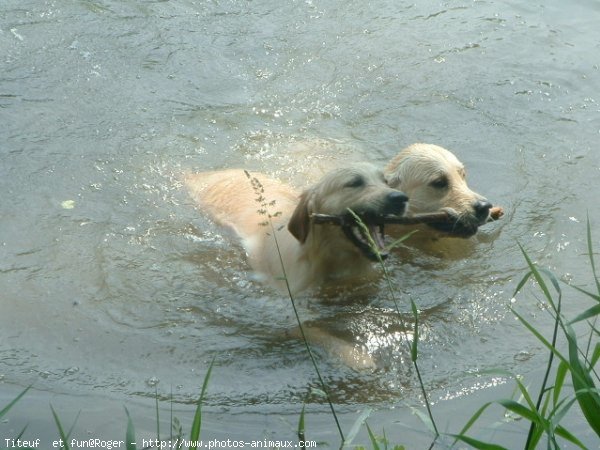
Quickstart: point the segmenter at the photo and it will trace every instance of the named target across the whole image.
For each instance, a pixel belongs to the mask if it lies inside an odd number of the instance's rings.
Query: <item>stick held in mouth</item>
[[[418,224],[449,222],[455,219],[445,211],[439,211],[441,212],[418,214],[411,216],[397,216],[389,215],[381,217],[382,222],[388,224],[396,224],[411,225]],[[346,219],[342,216],[313,213],[311,216],[315,224],[324,224],[345,225]],[[496,206],[491,208],[488,221],[495,221],[501,218],[504,214],[503,207]]]

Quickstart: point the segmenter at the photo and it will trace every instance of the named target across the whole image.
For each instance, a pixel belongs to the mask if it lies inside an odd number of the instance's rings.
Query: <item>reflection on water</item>
[[[591,207],[597,194],[600,72],[594,58],[597,5],[581,1],[566,17],[557,1],[537,7],[526,2],[493,3],[476,2],[456,7],[396,2],[220,2],[46,1],[4,1],[0,23],[0,141],[0,185],[3,195],[0,204],[0,375],[5,383],[30,384],[54,392],[111,395],[126,401],[155,394],[182,404],[195,400],[208,363],[216,357],[208,404],[242,413],[257,405],[279,413],[297,412],[297,406],[318,383],[302,343],[294,336],[296,324],[289,301],[256,282],[235,239],[196,210],[179,184],[183,171],[233,167],[261,170],[303,188],[326,168],[359,159],[383,165],[405,145],[424,140],[452,149],[467,166],[471,186],[507,211],[500,223],[486,225],[474,240],[439,242],[431,246],[409,242],[390,257],[388,268],[404,322],[411,323],[409,299],[421,310],[419,357],[425,383],[436,401],[490,386],[472,374],[493,367],[526,374],[540,362],[540,348],[514,321],[506,308],[526,266],[515,243],[521,242],[539,263],[580,284],[586,283],[585,217],[600,224],[598,213]],[[298,299],[300,314],[321,345],[314,350],[335,402],[351,407],[421,402],[406,346],[413,328],[400,322],[384,279],[360,292],[336,294],[334,301],[307,295]],[[533,300],[519,297],[516,305],[543,329],[550,327]],[[576,295],[565,306],[567,315],[582,308]],[[346,358],[363,359],[365,368],[353,367]]]

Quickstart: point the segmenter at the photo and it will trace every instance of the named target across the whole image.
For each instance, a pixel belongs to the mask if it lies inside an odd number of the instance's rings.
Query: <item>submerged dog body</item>
[[[474,235],[480,226],[488,220],[492,205],[484,197],[470,189],[467,184],[465,167],[453,153],[441,147],[430,144],[413,144],[403,150],[389,162],[384,171],[385,176],[389,185],[406,193],[410,199],[407,215],[434,212],[443,210],[449,214],[452,220],[446,222],[415,226],[437,236],[461,237],[466,238]]]
[[[351,216],[347,209],[354,211],[368,227],[374,243],[385,257],[382,215],[401,215],[405,212],[408,199],[405,194],[388,186],[381,172],[369,164],[356,164],[347,168],[336,169],[328,173],[317,183],[300,194],[288,185],[258,173],[249,174],[242,170],[229,170],[191,174],[186,177],[185,182],[191,195],[201,208],[219,222],[232,228],[241,239],[253,269],[269,278],[279,288],[286,287],[282,278],[286,278],[293,293],[334,280],[353,280],[369,276],[373,273],[372,262],[378,258],[372,249],[367,237]],[[346,216],[348,225],[342,227],[334,225],[314,225],[310,216],[315,213]]]

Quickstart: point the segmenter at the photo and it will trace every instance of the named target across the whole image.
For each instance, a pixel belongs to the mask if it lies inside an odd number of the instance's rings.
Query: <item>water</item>
[[[432,142],[453,150],[468,167],[470,185],[508,212],[501,222],[486,226],[466,249],[454,244],[424,252],[409,246],[391,258],[389,267],[405,305],[412,298],[422,311],[421,371],[438,411],[448,411],[457,432],[497,383],[474,376],[477,371],[500,368],[537,379],[535,370],[545,363],[545,352],[508,311],[513,292],[526,267],[516,243],[520,242],[538,263],[573,283],[590,286],[585,240],[586,214],[597,230],[600,121],[600,67],[597,26],[600,8],[594,1],[532,3],[521,1],[418,2],[258,1],[3,1],[0,7],[0,287],[0,373],[5,392],[33,383],[42,407],[25,417],[52,425],[45,395],[63,402],[63,411],[92,415],[93,405],[109,404],[97,417],[113,420],[103,433],[122,433],[121,404],[140,405],[136,421],[152,420],[155,390],[164,409],[174,405],[189,416],[211,359],[216,358],[208,399],[208,435],[227,436],[229,423],[241,437],[261,439],[265,434],[293,436],[302,401],[308,398],[312,433],[334,443],[337,435],[321,398],[311,390],[318,385],[302,344],[288,333],[295,323],[288,301],[254,282],[237,241],[197,212],[178,181],[182,171],[237,167],[260,170],[299,184],[310,169],[296,151],[308,142],[318,156],[332,161],[369,160],[382,165],[410,142]],[[317,347],[317,359],[345,425],[350,426],[359,412],[370,406],[389,436],[410,448],[428,441],[427,434],[409,437],[393,423],[411,421],[408,406],[420,405],[420,394],[383,281],[375,294],[322,302],[300,297],[299,306],[306,322],[373,351],[378,369],[356,371]],[[531,289],[513,304],[541,329],[549,332],[551,324]],[[574,315],[589,304],[570,290],[564,313]]]

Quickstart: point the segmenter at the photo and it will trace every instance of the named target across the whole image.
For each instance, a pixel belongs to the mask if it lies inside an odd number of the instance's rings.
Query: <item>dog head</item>
[[[433,212],[444,210],[449,214],[452,220],[447,222],[428,225],[448,236],[469,237],[475,234],[480,226],[488,220],[491,204],[484,197],[473,191],[467,185],[465,168],[453,153],[439,146],[428,144],[413,144],[400,152],[384,169],[384,173],[389,186],[401,190],[410,197],[409,214],[415,214]]]
[[[358,249],[363,255],[372,260],[378,260],[377,252],[372,249],[373,243],[377,246],[380,256],[385,257],[384,244],[384,228],[383,215],[403,215],[406,210],[408,199],[404,193],[387,185],[382,172],[370,164],[362,163],[343,168],[336,169],[328,173],[316,184],[302,194],[299,202],[288,224],[289,231],[300,243],[305,243],[310,233],[314,233],[311,214],[327,214],[342,217],[341,229],[348,243]],[[353,212],[367,228],[369,236],[349,210]],[[338,225],[317,225],[329,229]],[[339,233],[337,229],[332,231]]]

